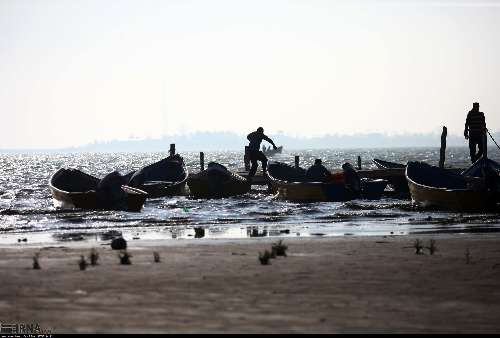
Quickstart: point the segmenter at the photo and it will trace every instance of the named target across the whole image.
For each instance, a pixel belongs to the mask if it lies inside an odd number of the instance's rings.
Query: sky
[[[97,141],[149,138],[205,131],[227,131],[245,134],[263,125],[267,134],[280,133],[295,136],[316,136],[330,134],[386,133],[393,134],[440,132],[444,124],[450,134],[462,135],[466,114],[476,100],[480,102],[489,129],[496,133],[500,128],[500,43],[500,2],[455,0],[384,1],[356,0],[345,1],[325,0],[191,0],[70,0],[0,0],[0,106],[1,118],[0,148],[59,148],[77,146]]]

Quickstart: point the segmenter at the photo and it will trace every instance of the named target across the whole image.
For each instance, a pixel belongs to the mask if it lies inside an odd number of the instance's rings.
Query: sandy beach
[[[23,245],[0,248],[0,320],[2,324],[38,324],[40,329],[58,333],[356,333],[473,333],[500,333],[500,239],[497,235],[449,235],[382,237],[286,238],[288,256],[271,259],[271,265],[260,265],[258,253],[270,248],[277,239],[215,240],[129,241],[132,265],[120,265],[117,252],[108,245],[97,246],[86,244],[39,247]],[[81,255],[88,257],[93,246],[100,254],[99,265],[80,271],[78,261]],[[415,254],[414,242],[418,237],[426,247],[433,238],[438,250],[431,256],[427,248],[422,255]],[[32,270],[33,254],[40,252],[40,270]],[[160,254],[161,262],[155,263],[152,257],[155,251]]]

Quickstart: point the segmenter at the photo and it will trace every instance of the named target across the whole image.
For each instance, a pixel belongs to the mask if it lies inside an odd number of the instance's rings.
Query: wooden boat
[[[91,210],[104,209],[134,211],[140,211],[148,194],[140,189],[138,189],[124,185],[120,185],[112,191],[105,187],[101,189],[100,184],[101,180],[95,177],[76,169],[68,169],[62,168],[53,174],[50,179],[49,184],[55,207],[66,209],[70,209],[74,208]]]
[[[149,165],[137,171],[127,175],[131,177],[128,181],[129,186],[135,187],[148,193],[148,198],[154,198],[178,195],[184,195],[187,193],[186,189],[186,185],[189,174],[183,159],[180,155],[176,154],[176,155],[165,158],[155,163]]]
[[[407,166],[404,164],[386,161],[379,159],[372,159],[373,163],[380,169],[403,169]]]
[[[387,179],[389,184],[395,192],[406,194],[409,192],[408,185],[404,172],[407,164],[396,163],[382,160],[378,159],[372,159],[373,163],[380,169],[393,171],[393,175],[387,176]]]
[[[483,211],[495,208],[498,201],[500,182],[498,175],[498,171],[500,167],[497,163],[487,159],[480,159],[473,166],[460,175],[422,162],[408,162],[406,170],[406,176],[412,199],[415,203],[424,207],[436,207],[442,209],[458,211]]]
[[[245,178],[237,174],[230,172],[227,168],[220,164],[211,161],[207,166],[207,169],[195,174],[190,175],[187,181],[191,195],[196,198],[222,198],[244,194],[250,191],[251,185]]]
[[[308,182],[305,175],[306,171],[302,168],[296,168],[279,162],[269,164],[266,176],[270,183],[271,189],[281,199],[298,202],[321,202],[330,201],[332,202],[347,201],[355,198],[358,194],[348,187],[343,181],[333,182]]]
[[[263,145],[262,151],[266,157],[270,157],[276,154],[281,154],[283,149],[283,146],[278,146],[277,149],[273,149],[272,147],[266,148]]]
[[[387,185],[388,185],[388,181],[384,179],[377,179],[361,178],[361,198],[365,199],[376,200],[381,198],[384,192]]]

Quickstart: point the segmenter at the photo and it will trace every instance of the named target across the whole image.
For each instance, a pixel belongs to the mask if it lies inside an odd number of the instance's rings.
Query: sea
[[[377,200],[356,200],[344,202],[296,203],[281,200],[261,186],[253,186],[250,193],[236,197],[220,199],[197,199],[187,196],[167,197],[147,200],[141,212],[63,210],[55,209],[48,183],[50,176],[61,167],[78,169],[98,177],[116,170],[124,174],[167,157],[167,152],[149,153],[8,153],[0,154],[0,245],[51,245],[70,242],[85,242],[106,243],[111,238],[121,234],[127,240],[144,240],[185,241],[274,237],[278,238],[301,237],[362,236],[404,236],[412,234],[463,233],[500,232],[500,213],[462,213],[423,209],[414,205],[410,199],[387,197]],[[409,148],[335,149],[324,149],[284,150],[268,160],[294,164],[294,156],[300,156],[300,166],[307,168],[317,158],[321,158],[325,166],[333,170],[340,169],[342,164],[348,162],[356,167],[360,155],[363,169],[376,168],[371,159],[377,158],[400,163],[415,160],[437,165],[439,161],[439,148]],[[243,170],[243,153],[239,151],[205,152],[205,163],[218,162],[235,171]],[[452,147],[447,149],[445,167],[467,168],[470,164],[468,147]],[[200,171],[199,152],[181,153],[190,172]],[[500,150],[490,149],[489,157],[500,162]]]

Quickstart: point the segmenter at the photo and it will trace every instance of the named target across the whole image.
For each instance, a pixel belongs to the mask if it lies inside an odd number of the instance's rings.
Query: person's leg
[[[258,159],[261,161],[262,165],[262,169],[264,174],[266,173],[267,169],[267,161],[268,163],[267,157],[262,153],[264,152],[259,151]]]
[[[480,157],[484,155],[485,134],[484,136],[478,137],[477,142],[478,148],[478,152],[476,156],[476,160],[480,158]]]
[[[469,146],[471,162],[474,163],[476,159],[476,145],[475,140],[471,137],[469,137]]]
[[[248,176],[250,178],[254,176],[257,170],[258,165],[257,160],[258,160],[258,156],[255,155],[257,155],[256,152],[252,152],[250,153],[250,157],[251,167]]]

